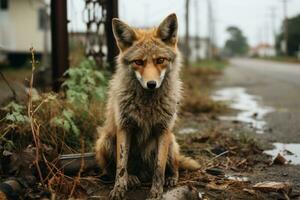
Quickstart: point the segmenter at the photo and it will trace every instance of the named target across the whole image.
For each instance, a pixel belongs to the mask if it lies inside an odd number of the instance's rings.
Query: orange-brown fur
[[[110,176],[115,177],[115,185],[110,195],[110,199],[123,199],[125,191],[132,185],[139,183],[139,179],[147,180],[152,176],[152,185],[150,193],[150,199],[159,199],[163,191],[163,185],[173,186],[177,183],[178,175],[178,168],[183,167],[187,169],[195,169],[199,168],[199,164],[193,160],[180,155],[179,150],[179,146],[172,131],[177,115],[177,108],[181,98],[181,82],[179,78],[180,64],[180,54],[177,49],[177,19],[174,13],[165,19],[158,28],[145,30],[134,29],[117,19],[113,20],[113,27],[114,33],[120,52],[118,59],[117,70],[110,83],[107,106],[106,116],[106,120],[103,127],[99,131],[99,138],[96,143],[96,157],[104,174]],[[151,91],[148,87],[148,81],[154,81],[157,87]]]

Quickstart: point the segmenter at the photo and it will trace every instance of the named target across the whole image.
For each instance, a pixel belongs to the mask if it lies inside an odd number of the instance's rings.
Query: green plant
[[[66,140],[64,141],[67,145],[72,147],[75,148],[79,148],[80,146],[79,144],[80,140],[80,134],[81,132],[77,126],[74,120],[75,120],[75,115],[73,111],[69,109],[64,109],[61,114],[61,115],[55,117],[51,119],[50,123],[52,127],[61,128],[66,133],[65,138]]]
[[[24,124],[29,123],[29,118],[23,113],[25,109],[26,108],[22,105],[16,103],[16,102],[13,101],[8,104],[8,105],[3,108],[4,111],[6,111],[6,115],[4,119],[5,120],[8,122],[11,122],[9,123],[17,125],[20,124]]]
[[[51,119],[51,124],[57,127],[63,128],[66,132],[70,132],[74,133],[77,138],[80,134],[80,131],[73,120],[74,120],[74,113],[73,111],[69,109],[66,109],[62,111],[61,116],[57,116]]]
[[[0,109],[0,145],[9,150],[20,150],[31,144],[34,138],[38,135],[39,139],[38,143],[42,143],[52,146],[60,152],[70,153],[75,152],[80,149],[80,139],[84,139],[85,146],[87,151],[91,150],[94,142],[94,137],[96,132],[96,128],[103,122],[103,108],[107,84],[107,78],[104,73],[97,70],[94,62],[90,60],[84,60],[78,67],[70,69],[66,72],[67,78],[63,85],[66,96],[62,93],[58,94],[54,93],[37,93],[35,98],[35,94],[31,92],[31,99],[30,103],[26,102],[17,103],[13,101],[6,106]],[[35,131],[36,135],[32,135],[33,131]]]
[[[8,134],[9,136],[11,132],[18,132],[18,129],[19,131],[21,127],[29,127],[29,123],[30,121],[26,114],[25,106],[24,106],[13,101],[10,102],[10,103],[1,109],[2,116],[0,130],[1,130],[0,137],[0,143],[4,148],[6,150],[10,151],[15,148],[16,148],[16,146],[14,142],[14,137],[10,136],[8,138]],[[23,138],[24,135],[20,134],[17,134],[16,137]]]
[[[101,101],[105,99],[105,95],[107,83],[107,80],[103,73],[97,70],[96,69],[96,65],[94,61],[87,59],[82,61],[79,66],[74,68],[70,68],[65,74],[69,78],[61,85],[66,88],[66,95],[69,102],[77,106],[77,105],[82,106],[87,109],[89,105],[89,103],[93,100]]]

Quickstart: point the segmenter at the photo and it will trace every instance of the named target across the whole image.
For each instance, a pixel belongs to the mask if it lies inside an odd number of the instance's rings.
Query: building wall
[[[42,52],[44,48],[44,31],[38,28],[38,15],[39,9],[42,8],[41,0],[9,0],[9,7],[7,11],[0,10],[0,44],[4,50],[8,52],[19,53],[29,52],[30,47],[34,47],[37,52]]]
[[[207,54],[208,48],[207,39],[205,38],[200,38],[199,43],[199,48],[197,48],[197,45],[195,37],[190,37],[189,43],[190,51],[189,58],[191,62],[194,62],[198,60],[199,59],[207,59]],[[179,48],[183,54],[183,56],[186,48],[186,46],[184,42],[185,41],[184,38],[180,38],[179,41]]]
[[[197,61],[199,59],[206,59],[207,57],[207,41],[203,39],[200,39],[199,44],[199,48],[197,48],[196,44],[196,40],[190,40],[190,47],[191,51],[190,56],[190,60],[193,62]]]
[[[261,57],[272,57],[276,56],[276,50],[274,48],[270,47],[268,48],[262,48],[258,50],[258,56]]]

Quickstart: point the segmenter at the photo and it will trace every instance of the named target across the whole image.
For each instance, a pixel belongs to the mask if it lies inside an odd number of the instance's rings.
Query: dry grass
[[[93,142],[95,137],[96,129],[103,121],[104,105],[99,103],[92,103],[88,110],[74,107],[74,106],[66,101],[62,95],[57,95],[50,93],[41,94],[39,100],[33,101],[32,109],[34,112],[34,119],[39,128],[39,135],[42,143],[49,145],[57,151],[55,152],[66,153],[76,153],[80,147],[79,136],[77,136],[71,131],[67,131],[61,127],[53,123],[53,119],[58,116],[63,116],[63,110],[71,110],[74,114],[73,120],[80,132],[80,136],[84,137],[88,151],[92,150]],[[0,115],[3,123],[1,123],[0,128],[6,132],[5,139],[11,141],[14,149],[19,150],[23,149],[27,146],[32,143],[33,139],[31,134],[32,130],[30,124],[26,123],[20,123],[16,122],[14,123],[4,120],[4,119],[7,114],[7,110],[1,110]]]
[[[202,65],[197,67],[193,66],[188,68],[184,68],[183,72],[184,92],[184,98],[182,107],[182,111],[196,114],[199,113],[218,113],[224,110],[226,108],[223,104],[213,101],[210,96],[210,91],[212,84],[213,80],[215,80],[218,76],[222,74],[221,68],[217,67],[221,64],[215,66],[214,68],[212,63],[206,67],[205,62],[203,67]]]

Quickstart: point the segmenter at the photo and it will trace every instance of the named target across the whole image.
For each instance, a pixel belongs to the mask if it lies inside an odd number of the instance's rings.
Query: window
[[[40,30],[44,30],[46,29],[47,17],[46,9],[45,8],[41,8],[39,9],[38,10],[38,27]]]
[[[9,2],[8,1],[10,0],[0,0],[0,10],[8,10]]]

